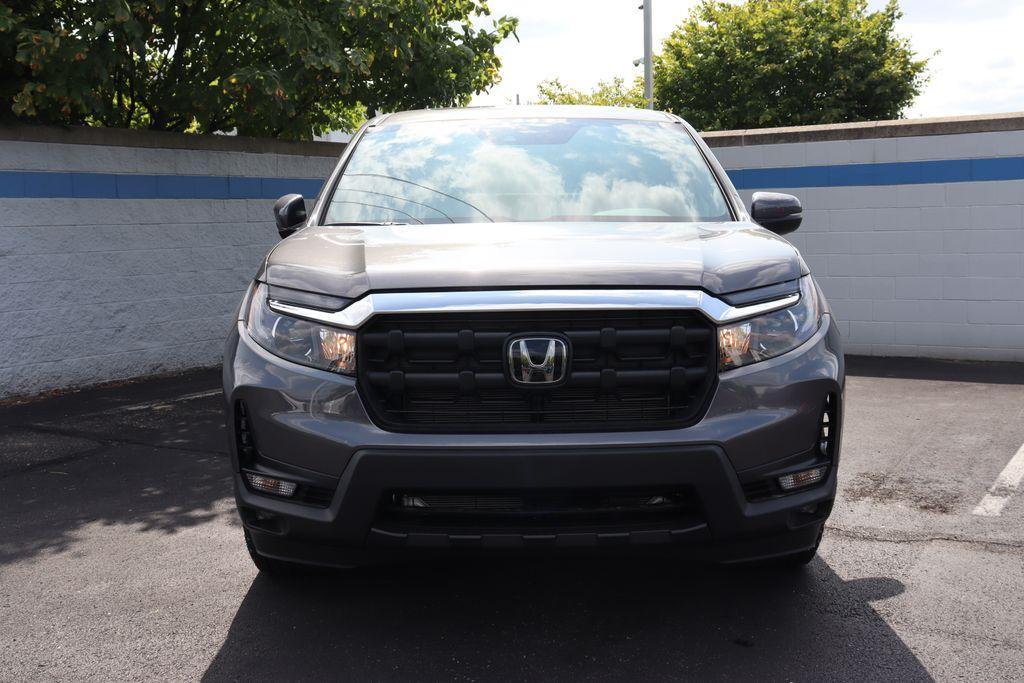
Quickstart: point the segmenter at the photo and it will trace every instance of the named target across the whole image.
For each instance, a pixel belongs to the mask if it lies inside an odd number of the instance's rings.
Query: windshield
[[[329,204],[324,223],[420,223],[595,220],[638,221],[730,221],[728,206],[705,160],[684,127],[676,123],[622,120],[540,118],[509,120],[418,122],[369,128],[357,144]]]

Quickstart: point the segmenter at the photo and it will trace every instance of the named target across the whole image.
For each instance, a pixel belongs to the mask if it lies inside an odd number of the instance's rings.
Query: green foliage
[[[461,105],[499,80],[495,46],[514,32],[517,20],[505,17],[493,21],[490,29],[478,27],[489,13],[486,0],[0,0],[0,116],[63,124],[85,124],[195,132],[236,131],[240,134],[305,139],[329,130],[354,128],[367,111]]]
[[[917,59],[907,39],[896,34],[893,26],[900,16],[897,0],[891,0],[882,11],[868,12],[866,0],[748,0],[740,4],[703,0],[665,42],[655,64],[655,96],[658,107],[678,113],[700,130],[738,129],[898,118],[919,93],[925,81],[926,59]]]
[[[538,86],[538,104],[566,104],[573,105],[580,104],[645,108],[642,79],[635,80],[631,86],[627,86],[623,78],[617,77],[609,81],[599,81],[597,87],[589,92],[568,88],[556,78],[541,82]]]

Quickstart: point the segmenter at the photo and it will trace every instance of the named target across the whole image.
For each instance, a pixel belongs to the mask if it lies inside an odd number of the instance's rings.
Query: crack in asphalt
[[[890,534],[872,533],[857,531],[826,523],[826,529],[831,533],[837,533],[842,536],[853,539],[886,543],[905,544],[943,542],[955,543],[980,547],[997,552],[1002,551],[1024,550],[1024,541],[1005,541],[981,539],[955,535],[942,534],[938,535],[907,535],[899,536]]]

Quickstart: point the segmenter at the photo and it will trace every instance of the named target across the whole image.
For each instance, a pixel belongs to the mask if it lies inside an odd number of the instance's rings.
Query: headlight
[[[719,328],[719,368],[724,371],[775,357],[794,349],[812,336],[820,326],[821,308],[816,288],[809,275],[800,280],[800,300],[791,307]]]
[[[348,375],[355,375],[355,352],[356,342],[354,333],[283,315],[271,310],[268,304],[268,293],[266,284],[259,283],[253,292],[246,321],[246,328],[253,339],[266,350],[287,360],[312,367]]]

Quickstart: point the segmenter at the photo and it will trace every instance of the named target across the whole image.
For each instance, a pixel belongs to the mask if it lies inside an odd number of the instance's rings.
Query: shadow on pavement
[[[42,553],[68,551],[80,538],[81,529],[88,524],[135,525],[139,531],[159,530],[167,533],[206,522],[220,514],[217,506],[231,496],[231,477],[227,459],[221,398],[214,394],[162,404],[159,400],[140,406],[115,406],[89,411],[88,396],[80,397],[86,404],[47,413],[52,404],[39,406],[18,424],[0,424],[0,517],[3,521],[3,533],[0,537],[0,566]],[[0,413],[0,418],[10,417],[11,410]]]
[[[133,446],[114,448],[86,459],[32,472],[0,479],[0,509],[4,532],[0,540],[0,566],[28,558],[39,553],[68,551],[80,540],[82,528],[89,524],[134,525],[139,532],[158,530],[167,533],[208,522],[219,515],[218,504],[231,495],[231,480],[224,456],[177,452]]]
[[[983,361],[965,361],[923,358],[889,357],[875,357],[852,355],[847,354],[846,359],[846,368],[848,375],[865,377],[949,381],[991,384],[1024,384],[1024,363],[1018,362]]]
[[[793,680],[833,678],[931,680],[921,663],[869,604],[904,592],[902,583],[891,578],[873,578],[844,581],[819,558],[806,571],[686,569],[665,560],[645,565],[619,560],[436,564],[326,573],[288,582],[256,577],[237,613],[224,643],[205,674],[205,680],[246,679],[434,679],[703,678]]]

